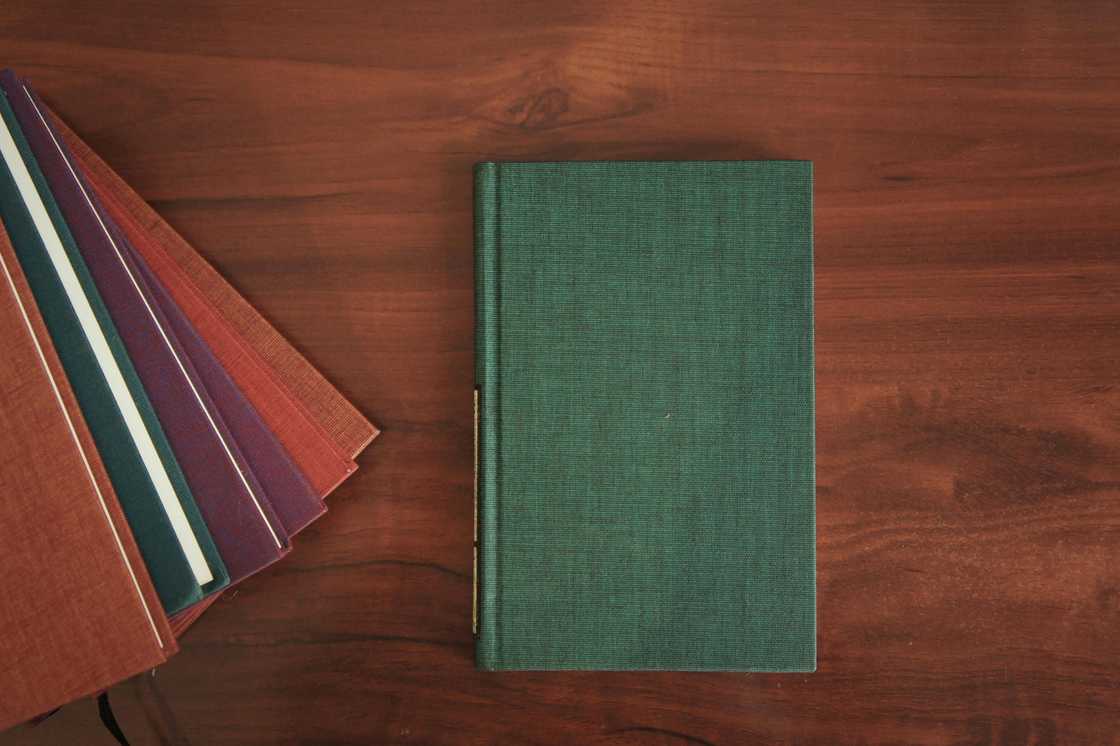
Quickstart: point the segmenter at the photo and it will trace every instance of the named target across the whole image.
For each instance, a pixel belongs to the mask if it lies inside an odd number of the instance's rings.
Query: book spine
[[[493,668],[497,660],[497,546],[497,505],[499,476],[497,471],[498,423],[498,361],[499,347],[498,324],[498,181],[499,175],[497,163],[479,163],[475,169],[475,344],[476,423],[475,546],[475,608],[476,664],[481,669]]]

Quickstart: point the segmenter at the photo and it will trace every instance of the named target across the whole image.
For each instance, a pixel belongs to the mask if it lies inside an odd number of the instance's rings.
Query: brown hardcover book
[[[0,489],[0,545],[5,551],[0,576],[5,592],[0,619],[0,730],[107,687],[161,663],[178,648],[110,483],[5,232],[0,227],[0,337],[5,341],[0,359]]]

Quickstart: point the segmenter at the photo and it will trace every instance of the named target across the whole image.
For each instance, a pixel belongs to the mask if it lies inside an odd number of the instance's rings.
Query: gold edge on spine
[[[476,385],[474,392],[474,428],[473,432],[474,450],[474,479],[473,483],[474,503],[473,517],[474,521],[473,544],[472,599],[472,634],[478,636],[478,605],[479,601],[478,566],[478,531],[479,527],[478,512],[479,478],[479,389]]]

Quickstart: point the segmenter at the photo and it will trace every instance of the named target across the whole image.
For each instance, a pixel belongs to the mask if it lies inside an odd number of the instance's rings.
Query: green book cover
[[[178,612],[228,584],[229,576],[146,394],[70,232],[5,96],[0,95],[0,115],[5,136],[0,169],[0,212],[15,251],[87,423],[166,613]],[[98,327],[127,392],[114,391],[84,327],[82,309],[75,306],[59,269],[68,264],[78,285],[70,289],[84,297],[93,318],[85,321]],[[172,518],[151,475],[162,470],[167,479],[170,499],[175,506]],[[130,430],[128,417],[118,405],[122,395],[131,398],[139,419]],[[64,255],[52,259],[44,231],[53,230]],[[50,226],[36,223],[34,198],[28,191],[34,188]],[[154,452],[147,460],[133,432],[143,430]],[[194,562],[181,546],[185,537],[197,558]]]
[[[536,669],[812,671],[816,668],[812,168],[809,162],[627,162],[483,163],[476,167],[476,375],[478,390],[478,472],[477,665],[484,669]]]

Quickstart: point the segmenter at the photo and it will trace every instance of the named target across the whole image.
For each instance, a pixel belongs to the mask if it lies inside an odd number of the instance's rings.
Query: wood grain
[[[329,515],[301,537],[291,558],[219,602],[184,640],[182,653],[150,678],[120,685],[111,696],[133,743],[614,744],[1103,744],[1120,742],[1120,387],[1120,11],[1114,3],[995,2],[724,3],[657,0],[497,3],[237,2],[98,5],[12,0],[0,6],[2,61],[32,79],[50,103],[384,430],[355,477],[331,498]],[[484,675],[473,671],[470,633],[472,306],[471,164],[485,158],[806,158],[816,162],[820,671],[808,676],[584,673]],[[109,743],[88,701],[67,708],[41,726],[0,735],[4,744]]]

